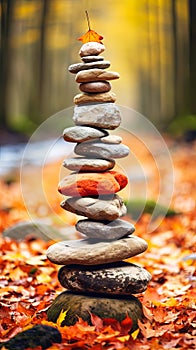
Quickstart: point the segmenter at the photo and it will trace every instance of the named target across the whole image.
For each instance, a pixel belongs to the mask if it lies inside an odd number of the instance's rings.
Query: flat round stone
[[[63,133],[63,137],[65,141],[70,142],[83,142],[89,140],[100,138],[104,136],[108,135],[108,132],[104,130],[97,129],[92,127],[84,126],[73,126],[75,127],[70,127],[65,129]]]
[[[121,137],[117,135],[109,135],[105,136],[101,138],[101,142],[113,144],[120,144],[122,141],[122,137]]]
[[[93,296],[86,293],[81,294],[79,293],[71,293],[66,291],[58,295],[52,303],[47,312],[48,321],[56,322],[61,312],[64,312],[64,318],[64,319],[60,326],[68,326],[73,325],[77,322],[79,317],[88,322],[89,325],[92,325],[91,320],[91,314],[95,315],[102,319],[106,318],[110,318],[115,319],[120,322],[124,320],[127,316],[131,318],[132,322],[132,327],[130,333],[134,332],[138,327],[138,320],[143,318],[142,305],[140,301],[135,297],[131,295],[127,296],[120,296],[116,297],[111,295],[107,297],[98,294]],[[66,314],[64,311],[67,310]]]
[[[99,61],[103,61],[104,59],[104,57],[102,56],[94,56],[90,55],[92,56],[86,56],[82,57],[82,61],[86,63],[90,62]]]
[[[85,70],[78,72],[75,78],[76,82],[79,83],[89,82],[98,81],[112,80],[119,79],[120,77],[119,73],[111,71],[107,71],[102,69],[101,69],[96,68],[92,69]]]
[[[116,295],[128,295],[132,294],[141,293],[145,291],[150,280],[151,280],[151,276],[149,272],[143,268],[138,266],[134,264],[123,262],[116,262],[118,263],[107,264],[92,266],[74,265],[64,266],[59,270],[58,277],[59,281],[62,286],[70,291],[77,292],[100,293],[105,295],[109,294]]]
[[[80,215],[87,217],[90,219],[101,221],[111,221],[116,219],[124,215],[126,215],[127,211],[126,207],[123,202],[121,197],[115,194],[112,198],[107,196],[100,198],[102,199],[89,197],[77,198],[69,198],[61,202],[61,207],[66,210],[74,213]]]
[[[111,170],[107,172],[101,173],[73,173],[67,176],[59,183],[58,187],[58,191],[62,194],[66,196],[70,196],[77,197],[105,195],[113,194],[119,191],[125,187],[128,182],[128,178],[123,174],[119,172]]]
[[[79,106],[75,106],[74,111],[73,120],[76,125],[85,125],[111,130],[115,129],[119,126],[121,122],[121,118],[120,111],[117,105],[113,103],[101,103],[97,104]]]
[[[90,93],[103,93],[107,92],[111,90],[111,84],[109,82],[105,81],[98,81],[96,82],[82,83],[79,85],[79,89],[83,92]]]
[[[86,171],[101,172],[106,171],[112,169],[115,165],[115,161],[111,159],[88,158],[76,157],[74,158],[69,158],[64,160],[63,162],[63,166],[73,171],[81,171],[85,172]]]
[[[101,69],[105,69],[110,67],[110,62],[108,61],[95,61],[97,62],[80,63],[73,64],[68,67],[69,72],[76,74],[77,73],[82,70],[98,68]]]
[[[98,102],[100,103],[115,102],[116,100],[116,96],[114,93],[110,92],[106,92],[104,93],[89,94],[85,93],[77,94],[74,98],[74,103],[78,105],[83,104],[90,103],[94,103]]]
[[[79,143],[75,146],[74,151],[76,154],[86,156],[97,156],[103,158],[122,158],[128,156],[128,155],[130,151],[128,147],[122,144],[114,144],[104,143],[100,141],[94,141],[90,142],[87,142]]]
[[[47,258],[52,262],[56,264],[63,265],[75,264],[86,265],[93,265],[104,264],[121,261],[122,260],[127,259],[142,253],[147,249],[147,245],[146,241],[139,237],[133,236],[128,237],[113,241],[99,241],[91,239],[78,240],[68,241],[64,241],[58,242],[50,246],[47,251]]]
[[[83,44],[81,48],[80,47],[79,55],[82,57],[87,56],[91,56],[98,55],[105,51],[105,46],[103,44],[96,42],[88,42],[84,44]]]
[[[118,239],[124,237],[125,237],[131,234],[135,231],[135,227],[130,223],[124,220],[116,219],[118,220],[110,221],[98,222],[94,220],[91,220],[87,219],[85,220],[81,220],[77,222],[76,226],[76,230],[84,234],[89,238],[94,238],[102,240],[111,240]]]

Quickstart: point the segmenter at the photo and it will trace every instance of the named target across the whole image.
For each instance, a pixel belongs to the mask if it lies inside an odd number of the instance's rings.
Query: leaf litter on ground
[[[195,175],[196,165],[193,155],[196,149],[196,143],[193,143],[191,150],[187,144],[178,145],[172,155],[176,174],[177,174],[172,202],[174,209],[182,214],[171,217],[165,217],[153,232],[148,232],[147,228],[151,217],[149,213],[144,213],[136,223],[136,234],[146,240],[149,246],[148,250],[141,255],[128,260],[146,268],[152,275],[152,279],[146,291],[137,296],[143,304],[144,319],[138,322],[139,328],[135,334],[129,334],[131,320],[126,320],[121,324],[113,320],[101,320],[95,315],[91,315],[92,326],[81,319],[74,325],[69,327],[47,321],[47,310],[57,295],[63,291],[57,277],[59,267],[47,260],[45,254],[48,247],[52,242],[36,238],[26,237],[19,241],[12,238],[0,236],[0,243],[1,250],[0,263],[0,342],[6,342],[17,334],[38,324],[51,326],[59,329],[62,336],[62,344],[52,344],[49,350],[64,349],[90,349],[94,350],[105,349],[139,350],[168,349],[196,349],[196,343],[196,226],[196,212],[194,204],[196,200]],[[7,185],[2,178],[0,182],[0,224],[1,232],[14,224],[29,219],[21,196],[19,181]],[[51,196],[57,215],[71,225],[74,225],[74,217],[59,210],[59,197]],[[55,188],[56,184],[52,175],[48,172],[48,184],[44,185],[49,189]],[[35,216],[39,217],[39,206],[45,206],[38,201],[34,204]],[[51,170],[51,174],[58,170],[59,165],[53,164],[47,167]],[[126,220],[134,221],[127,215]],[[41,350],[38,346],[35,350]]]

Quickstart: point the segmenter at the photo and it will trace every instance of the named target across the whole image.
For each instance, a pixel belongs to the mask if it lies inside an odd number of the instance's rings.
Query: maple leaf
[[[57,320],[57,325],[60,326],[61,326],[61,325],[63,322],[66,316],[68,311],[69,311],[69,307],[68,309],[64,311],[65,310],[61,310],[61,311]]]
[[[127,315],[126,314],[126,318],[122,320],[120,324],[121,326],[121,335],[125,335],[128,334],[131,329],[133,325],[132,319]]]
[[[93,42],[97,42],[102,44],[101,40],[103,39],[103,36],[99,35],[98,33],[93,30],[89,29],[91,30],[89,30],[84,34],[82,36],[78,38],[78,40],[84,42],[82,43]]]
[[[94,314],[90,313],[91,320],[92,326],[93,324],[96,328],[96,331],[100,331],[103,327],[103,320],[101,318]]]
[[[82,43],[93,42],[97,42],[102,44],[101,40],[103,39],[103,36],[100,35],[96,32],[90,28],[90,22],[89,18],[88,13],[89,12],[85,11],[87,19],[88,25],[88,31],[80,37],[79,36],[78,40],[84,42]]]

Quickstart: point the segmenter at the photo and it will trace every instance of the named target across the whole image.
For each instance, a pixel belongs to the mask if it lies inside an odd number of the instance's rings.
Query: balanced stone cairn
[[[147,248],[147,243],[142,239],[131,234],[136,230],[131,223],[120,219],[126,212],[126,208],[121,197],[116,194],[127,185],[128,180],[125,175],[113,169],[115,165],[115,159],[125,157],[129,154],[129,148],[121,143],[122,139],[117,135],[109,134],[108,130],[114,130],[121,124],[121,118],[119,108],[115,103],[116,97],[114,93],[110,92],[111,88],[110,80],[119,79],[119,73],[105,70],[111,64],[100,55],[105,49],[103,44],[96,42],[87,42],[81,48],[79,54],[83,62],[74,64],[68,67],[70,72],[76,74],[76,80],[82,93],[75,96],[74,101],[75,105],[73,119],[75,126],[64,129],[63,137],[65,141],[77,143],[74,150],[77,157],[66,159],[62,165],[73,172],[61,181],[58,188],[59,192],[70,197],[61,203],[61,207],[66,210],[88,218],[77,221],[76,230],[87,237],[82,239],[58,242],[49,247],[47,254],[48,259],[54,263],[65,266],[60,268],[58,276],[60,284],[67,290],[57,297],[48,310],[48,319],[55,322],[62,310],[68,310],[64,320],[64,325],[73,325],[80,316],[90,323],[90,314],[93,313],[102,318],[110,317],[121,321],[128,315],[133,321],[133,330],[137,329],[137,321],[142,318],[142,309],[140,301],[131,294],[144,292],[152,276],[145,269],[136,265],[123,261],[144,252]]]

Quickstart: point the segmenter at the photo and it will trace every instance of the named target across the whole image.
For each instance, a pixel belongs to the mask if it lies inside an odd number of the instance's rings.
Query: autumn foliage
[[[91,30],[89,30],[83,35],[79,38],[77,39],[83,42],[81,43],[94,42],[103,43],[100,41],[104,38],[103,37],[93,30],[89,29]]]
[[[196,213],[194,205],[196,197],[195,180],[195,163],[193,155],[195,150],[196,144],[192,144],[192,150],[186,145],[178,145],[173,154],[176,180],[172,204],[181,210],[181,215],[165,218],[154,232],[147,233],[147,227],[151,216],[145,213],[136,224],[137,235],[142,237],[148,241],[149,249],[142,255],[131,259],[131,262],[135,262],[144,267],[152,274],[152,279],[145,293],[137,295],[142,303],[145,317],[139,324],[139,329],[132,334],[128,333],[131,328],[131,321],[128,317],[120,323],[112,319],[102,319],[92,314],[91,316],[92,326],[81,319],[73,326],[61,326],[63,314],[61,314],[56,324],[47,321],[46,311],[52,301],[63,289],[60,285],[57,278],[58,267],[46,259],[45,253],[47,248],[52,242],[45,242],[39,239],[27,238],[21,241],[15,241],[9,238],[0,238],[1,251],[0,262],[1,275],[0,284],[0,326],[1,342],[8,340],[18,333],[31,327],[36,324],[50,325],[59,329],[63,340],[62,344],[54,344],[49,350],[62,349],[86,349],[99,350],[104,349],[113,350],[120,349],[124,350],[179,349],[195,349],[196,343],[196,252]],[[15,223],[28,218],[20,193],[19,181],[7,184],[3,178],[0,184],[0,195],[1,206],[0,219],[1,231]],[[58,171],[58,165],[52,164],[47,179],[49,185],[54,186],[53,174]],[[60,198],[53,196],[54,211]],[[34,208],[38,213],[39,206],[44,205],[38,201]],[[38,346],[35,350],[41,350]]]

